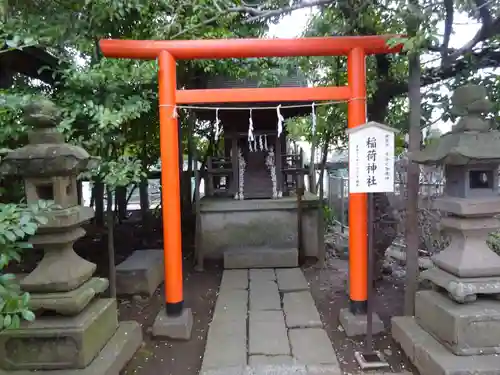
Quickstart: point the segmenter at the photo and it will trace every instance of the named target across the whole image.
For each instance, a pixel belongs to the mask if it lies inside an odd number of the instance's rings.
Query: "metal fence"
[[[347,177],[328,176],[327,181],[327,187],[325,190],[325,199],[333,218],[339,222],[342,228],[347,225],[347,220],[349,193],[348,180]],[[443,181],[433,183],[420,183],[419,192],[420,199],[442,195],[444,187]],[[391,203],[397,208],[403,208],[396,206],[404,205],[407,191],[405,182],[396,182],[394,188],[394,193],[389,196]]]

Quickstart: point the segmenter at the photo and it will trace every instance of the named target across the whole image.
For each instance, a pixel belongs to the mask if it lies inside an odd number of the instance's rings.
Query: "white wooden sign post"
[[[382,124],[375,122],[368,122],[368,123],[348,130],[349,164],[349,193],[358,193],[394,192],[394,162],[395,134],[397,130]]]
[[[380,353],[373,351],[373,313],[372,309],[373,277],[373,265],[374,261],[373,246],[374,207],[372,193],[385,193],[394,192],[395,132],[398,130],[376,122],[368,122],[368,123],[348,130],[349,164],[349,193],[368,193],[368,247],[367,324],[366,349],[364,353],[356,352],[355,356],[362,369],[371,369],[387,367],[388,365],[382,358]]]

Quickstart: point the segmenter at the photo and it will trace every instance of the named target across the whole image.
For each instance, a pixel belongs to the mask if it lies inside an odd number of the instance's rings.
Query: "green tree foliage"
[[[21,292],[14,274],[2,272],[8,264],[14,261],[20,262],[22,252],[33,247],[26,239],[37,231],[39,226],[47,223],[46,212],[54,207],[52,202],[40,201],[36,204],[29,205],[15,204],[0,204],[0,330],[4,329],[19,328],[21,320],[33,321],[35,317],[34,313],[29,309],[29,301],[30,297],[29,293]]]
[[[21,109],[23,104],[38,97],[48,97],[61,109],[62,119],[59,128],[66,136],[68,142],[80,145],[94,156],[99,156],[102,162],[98,168],[80,176],[106,185],[109,209],[112,190],[141,182],[148,168],[157,164],[159,157],[159,135],[156,61],[111,60],[103,57],[98,49],[98,40],[104,38],[127,39],[183,39],[261,37],[267,28],[267,20],[249,20],[243,4],[232,4],[224,0],[169,1],[163,0],[76,0],[62,1],[40,0],[28,1],[10,0],[0,2],[0,38],[4,41],[0,54],[37,46],[55,56],[60,63],[52,74],[56,84],[52,86],[21,76],[15,76],[13,86],[0,92],[0,149],[8,150],[25,145],[29,128],[21,119]],[[276,76],[287,74],[287,66],[280,66],[275,59],[249,60],[228,59],[179,62],[177,74],[179,88],[203,88],[209,78],[220,75],[238,79],[258,77],[261,85],[276,82]],[[34,232],[34,222],[19,218],[20,212],[28,212],[26,207],[17,204],[18,199],[8,198],[17,202],[0,207],[0,243],[3,234],[6,249],[2,265],[18,259],[23,230]],[[19,316],[32,319],[31,313],[26,308],[30,296],[13,293],[4,297],[0,312],[0,327],[19,324]],[[193,137],[207,150],[206,141],[211,127],[198,122]],[[0,283],[8,293],[17,288],[12,276],[2,275]],[[181,116],[182,148],[187,147],[186,116]],[[10,222],[4,225],[2,219],[3,211]],[[283,6],[285,2],[276,0],[274,6]],[[108,221],[111,231],[113,221]]]
[[[84,0],[66,1],[35,0],[30,2],[10,0],[1,2],[1,14],[0,38],[4,40],[2,54],[32,46],[41,47],[56,57],[61,63],[54,73],[57,83],[54,87],[16,75],[12,88],[0,91],[0,148],[4,151],[26,144],[28,127],[21,119],[21,107],[27,102],[41,96],[51,97],[62,111],[63,120],[59,126],[69,142],[77,144],[87,149],[91,154],[103,158],[99,168],[82,176],[103,182],[110,189],[139,182],[147,167],[157,162],[159,155],[159,136],[157,108],[157,70],[155,61],[141,61],[106,59],[101,56],[97,46],[98,39],[105,38],[140,39],[217,38],[261,35],[264,23],[243,24],[241,14],[222,15],[215,1],[148,1],[138,0],[122,1],[110,0],[88,1]],[[17,202],[0,204],[0,328],[18,327],[22,319],[33,320],[35,315],[29,310],[29,294],[21,292],[13,275],[1,271],[12,261],[19,261],[23,250],[30,248],[26,238],[34,234],[40,224],[44,224],[47,220],[41,213],[49,206],[43,202],[28,207]],[[203,61],[180,63],[178,75],[180,87],[191,86],[202,75],[223,73],[235,76],[242,75],[252,61],[243,67],[233,61]],[[209,22],[217,14],[217,19]]]
[[[155,61],[103,59],[96,44],[100,38],[139,39],[184,39],[246,37],[260,37],[267,28],[266,22],[257,20],[246,22],[246,13],[226,10],[231,3],[217,0],[201,1],[178,0],[174,1],[112,0],[86,1],[82,0],[60,1],[41,0],[29,2],[10,0],[4,11],[6,16],[2,32],[9,48],[20,48],[34,44],[43,46],[62,62],[58,73],[61,83],[45,92],[51,96],[62,110],[64,117],[61,127],[70,141],[80,145],[94,155],[102,158],[103,164],[141,161],[143,169],[155,164],[159,157],[159,140],[157,106],[157,70]],[[273,81],[277,74],[286,74],[272,59],[263,60],[249,59],[242,61],[237,59],[216,60],[204,60],[180,62],[178,68],[178,87],[190,87],[203,86],[208,78],[218,75],[240,78],[252,76],[257,77],[259,71],[264,71],[264,80]],[[109,173],[116,169],[104,165],[97,176],[99,180],[118,181],[128,184],[142,177],[130,171],[142,172],[132,166],[128,168],[130,180],[109,178]]]
[[[493,102],[500,103],[498,74],[492,69],[500,66],[500,3],[493,1],[472,0],[462,1],[448,0],[444,1],[418,0],[418,6],[410,4],[405,0],[361,1],[355,0],[318,0],[308,4],[322,6],[309,21],[305,36],[397,34],[409,35],[407,28],[408,21],[417,20],[420,25],[415,35],[410,38],[393,38],[388,44],[404,43],[404,51],[417,51],[426,55],[422,59],[422,110],[421,127],[426,128],[442,121],[455,120],[449,111],[450,91],[466,82],[471,82],[485,85]],[[408,127],[408,115],[407,86],[408,66],[406,54],[372,56],[367,59],[368,119],[385,123],[407,133]],[[307,57],[301,60],[301,65],[313,85],[346,85],[346,58]],[[450,48],[450,38],[462,28],[464,19],[477,24],[478,32],[468,37],[459,48]],[[339,112],[335,119],[328,118],[330,125],[340,127],[333,132],[343,137],[347,123],[344,112]],[[280,10],[287,13],[291,7],[304,6],[300,3]],[[498,121],[500,113],[500,104],[494,113]]]
[[[155,61],[111,60],[101,56],[97,43],[100,38],[141,39],[187,39],[261,37],[267,29],[267,22],[277,22],[280,17],[297,9],[317,5],[319,9],[309,22],[305,36],[393,34],[407,34],[407,25],[417,19],[420,28],[408,38],[391,42],[404,42],[405,50],[425,52],[427,57],[423,60],[422,79],[423,95],[421,127],[427,127],[437,121],[451,119],[447,91],[467,81],[486,84],[493,102],[500,106],[500,81],[492,69],[500,64],[500,4],[496,1],[474,0],[419,0],[411,5],[405,0],[293,0],[246,1],[236,0],[64,0],[4,0],[0,5],[0,36],[5,42],[0,54],[34,45],[42,47],[55,56],[61,63],[54,73],[57,84],[51,87],[22,77],[16,77],[12,88],[0,92],[0,148],[13,148],[26,142],[27,127],[21,122],[19,108],[22,102],[37,96],[49,96],[61,108],[64,119],[59,126],[70,142],[81,145],[93,155],[102,157],[102,165],[89,176],[112,188],[140,181],[147,168],[157,163],[159,156],[157,73]],[[227,76],[238,79],[256,78],[261,85],[278,82],[280,76],[288,74],[290,66],[299,66],[313,85],[346,85],[346,59],[342,57],[307,57],[300,59],[240,59],[184,61],[178,63],[178,87],[183,88],[203,88],[209,79],[216,76]],[[367,59],[368,120],[383,122],[405,132],[408,128],[407,78],[408,68],[406,55],[374,55]],[[317,108],[317,125],[314,139],[319,147],[345,144],[346,104]],[[457,48],[450,48],[450,37],[457,26],[455,19],[459,13],[467,14],[470,19],[479,24],[479,32]],[[288,126],[294,137],[313,140],[311,118],[289,120]],[[213,131],[209,124],[197,123],[193,133],[200,149],[211,150],[207,139]],[[182,153],[187,151],[186,139],[188,116],[181,116]],[[500,107],[494,112],[498,120]]]

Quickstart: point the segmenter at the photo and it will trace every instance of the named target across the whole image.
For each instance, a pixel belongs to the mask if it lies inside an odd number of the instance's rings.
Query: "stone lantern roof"
[[[24,177],[33,176],[56,176],[77,175],[81,172],[96,167],[99,159],[92,157],[81,147],[65,143],[63,135],[57,131],[56,126],[60,119],[58,110],[54,104],[47,99],[29,104],[24,109],[24,120],[28,125],[32,125],[34,129],[29,135],[29,144],[9,152],[0,165],[0,174],[13,175]]]
[[[488,99],[485,88],[477,85],[467,85],[456,89],[452,97],[453,113],[462,117],[450,132],[440,137],[439,141],[432,143],[421,151],[413,153],[410,157],[414,161],[420,164],[435,165],[464,165],[478,163],[500,163],[500,131],[491,129],[491,122],[483,117],[491,110],[492,104]]]

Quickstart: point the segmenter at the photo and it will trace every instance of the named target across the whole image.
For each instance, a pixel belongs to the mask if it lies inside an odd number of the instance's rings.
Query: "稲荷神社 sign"
[[[348,129],[349,142],[348,140],[349,154],[349,193],[361,193],[394,192],[394,180],[395,142],[394,142],[396,130],[387,126],[374,122],[370,122],[355,128]]]

